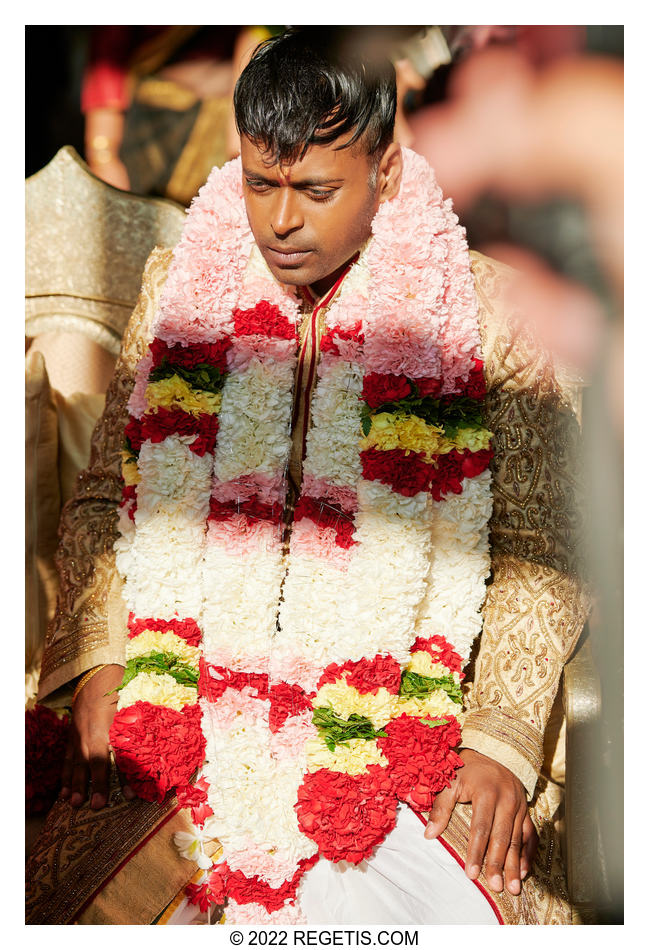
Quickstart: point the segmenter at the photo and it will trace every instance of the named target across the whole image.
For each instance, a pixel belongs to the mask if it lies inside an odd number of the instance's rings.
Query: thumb
[[[457,799],[455,791],[451,788],[446,788],[438,794],[434,800],[432,808],[429,814],[429,819],[424,834],[427,839],[431,839],[435,838],[445,830],[447,826]]]

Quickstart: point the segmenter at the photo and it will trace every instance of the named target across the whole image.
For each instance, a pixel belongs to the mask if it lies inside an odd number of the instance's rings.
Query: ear
[[[403,167],[403,159],[400,145],[394,141],[388,147],[382,157],[377,174],[377,182],[379,193],[379,204],[396,196],[399,191]]]

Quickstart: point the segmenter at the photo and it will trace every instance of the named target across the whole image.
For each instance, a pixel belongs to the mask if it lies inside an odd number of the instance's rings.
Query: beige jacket
[[[496,901],[506,923],[570,923],[570,915],[560,868],[553,818],[561,798],[559,790],[540,775],[543,758],[543,737],[559,685],[562,668],[574,649],[586,616],[586,600],[576,574],[580,525],[576,502],[577,395],[560,378],[525,330],[517,330],[505,300],[506,267],[472,252],[472,266],[480,308],[480,320],[487,387],[485,424],[494,434],[493,485],[494,509],[491,521],[492,573],[484,609],[484,624],[476,655],[469,668],[462,743],[502,763],[520,778],[529,795],[541,840],[535,875],[525,883],[522,896],[496,895]],[[139,299],[124,336],[121,354],[106,399],[106,408],[94,432],[89,467],[79,475],[76,495],[63,509],[57,558],[60,588],[56,614],[48,632],[39,688],[39,698],[64,698],[75,678],[98,663],[124,663],[126,613],[112,548],[117,535],[117,507],[121,499],[121,449],[134,370],[150,339],[150,328],[172,253],[156,248],[149,258]],[[463,856],[466,851],[471,806],[457,806],[445,839]]]

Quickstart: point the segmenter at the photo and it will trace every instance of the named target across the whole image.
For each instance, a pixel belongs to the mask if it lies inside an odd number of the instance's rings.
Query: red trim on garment
[[[480,891],[490,905],[500,925],[504,925],[504,921],[495,901],[486,888],[477,880],[470,879],[472,882]],[[437,839],[448,852],[464,870],[465,868],[465,863],[455,849],[439,835]],[[421,812],[415,812],[415,814],[424,825],[428,825],[428,821]]]
[[[137,854],[152,837],[173,817],[182,809],[178,803],[162,820],[130,853],[111,873],[93,892],[90,896],[70,920],[70,924],[74,924],[96,897],[115,876],[122,870],[135,854]]]

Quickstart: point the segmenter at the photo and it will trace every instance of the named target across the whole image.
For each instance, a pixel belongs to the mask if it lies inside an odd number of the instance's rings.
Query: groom
[[[235,94],[235,111],[240,135],[244,206],[255,244],[273,276],[282,284],[307,289],[304,309],[333,290],[372,235],[372,224],[380,207],[399,195],[403,168],[402,149],[392,141],[395,109],[394,73],[390,66],[349,68],[310,31],[295,30],[264,43],[240,78]],[[490,643],[491,660],[481,652],[460,754],[463,764],[449,786],[436,796],[419,847],[426,850],[427,840],[443,836],[459,802],[471,805],[466,853],[462,857],[468,879],[482,877],[494,894],[519,896],[534,859],[537,836],[528,808],[539,769],[543,729],[558,683],[561,668],[578,636],[583,613],[570,607],[577,587],[571,576],[568,539],[560,538],[561,557],[536,558],[541,567],[531,567],[532,591],[523,609],[533,628],[545,628],[544,605],[533,593],[551,587],[558,613],[565,613],[560,638],[550,633],[541,690],[527,673],[519,710],[514,705],[515,688],[494,690],[489,678],[499,665],[508,667],[493,651],[526,653],[534,643],[518,624],[519,618],[503,615],[503,602],[517,581],[504,538],[512,536],[512,518],[505,530],[492,522],[492,537],[500,547],[495,556],[483,642]],[[65,761],[62,796],[76,809],[90,796],[90,808],[100,812],[108,802],[108,734],[115,711],[114,690],[123,677],[123,643],[107,632],[114,626],[106,618],[104,643],[84,650],[80,627],[78,652],[57,655],[57,630],[51,633],[40,688],[41,698],[67,682],[76,681],[72,738]],[[295,493],[309,421],[308,398],[294,421],[290,476]],[[498,610],[511,633],[508,650],[500,643],[495,620]],[[507,459],[500,459],[497,450],[494,464],[497,494],[499,468],[504,471]],[[495,395],[491,407],[494,421],[501,410]],[[496,506],[503,523],[508,517],[501,503]],[[132,798],[134,793],[126,784],[123,796]],[[547,543],[547,551],[558,549],[556,543]],[[546,573],[545,586],[538,573]]]

